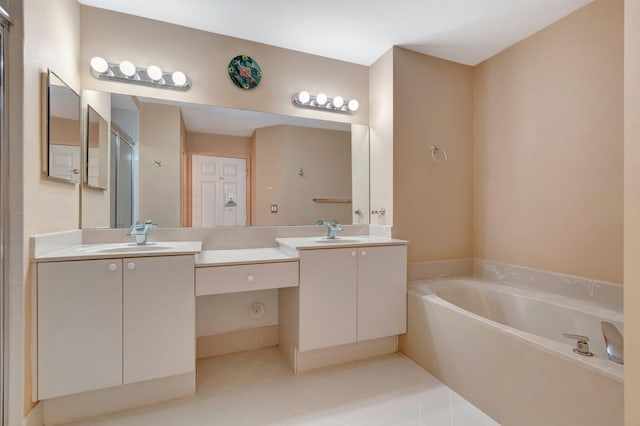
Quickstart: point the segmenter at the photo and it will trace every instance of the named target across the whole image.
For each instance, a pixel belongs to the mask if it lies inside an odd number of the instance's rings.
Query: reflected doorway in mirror
[[[246,186],[246,159],[234,158],[192,155],[192,227],[232,226],[246,226],[247,219]],[[231,195],[235,205],[228,203]]]

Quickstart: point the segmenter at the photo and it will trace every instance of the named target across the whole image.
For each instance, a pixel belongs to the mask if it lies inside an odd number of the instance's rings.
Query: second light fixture
[[[297,106],[306,108],[319,109],[335,112],[350,113],[355,113],[359,108],[359,103],[356,99],[352,99],[346,102],[342,96],[336,96],[329,98],[325,93],[319,93],[315,96],[306,91],[302,91],[292,96],[292,103]]]

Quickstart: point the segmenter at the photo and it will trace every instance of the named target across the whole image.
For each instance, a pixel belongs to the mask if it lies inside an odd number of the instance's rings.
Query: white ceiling
[[[235,37],[369,66],[392,46],[396,45],[434,56],[470,65],[475,65],[587,4],[593,0],[268,0],[154,0],[78,0],[83,4],[144,17]]]

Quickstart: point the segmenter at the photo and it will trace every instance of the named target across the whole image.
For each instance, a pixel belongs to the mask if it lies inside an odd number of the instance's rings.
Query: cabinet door
[[[406,299],[407,271],[406,246],[386,246],[382,247],[367,247],[358,249],[358,341],[361,341],[406,333]]]
[[[299,315],[299,351],[305,351],[356,342],[356,310],[357,250],[348,248],[337,249],[307,250],[301,251],[300,258],[300,285],[299,296],[300,300]]]
[[[38,355],[37,366],[39,399],[43,399],[118,385],[122,385],[122,263],[121,259],[38,263],[37,299]]]
[[[123,289],[124,323],[124,384],[195,371],[195,311],[194,256],[163,256],[165,257],[131,258],[123,259],[124,273]]]

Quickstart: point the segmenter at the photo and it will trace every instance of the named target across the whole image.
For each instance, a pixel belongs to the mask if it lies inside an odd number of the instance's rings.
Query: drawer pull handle
[[[134,270],[136,266],[135,263],[131,262],[127,264],[127,269],[130,270]]]
[[[114,263],[110,264],[109,263],[108,270],[112,272],[117,271],[117,269],[118,269],[116,264]]]
[[[356,252],[355,250],[351,252],[352,257],[356,257],[357,255],[357,250]]]
[[[361,252],[361,256],[367,256],[367,252],[366,250],[362,250]]]
[[[248,282],[252,282],[256,279],[255,278],[253,274],[249,274],[251,275],[248,275],[247,280]]]

